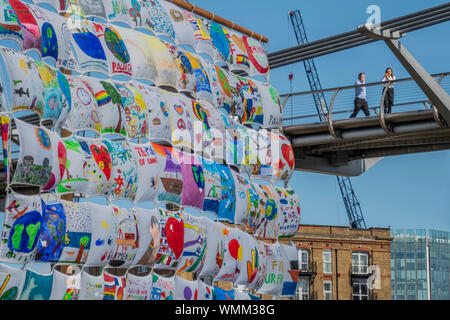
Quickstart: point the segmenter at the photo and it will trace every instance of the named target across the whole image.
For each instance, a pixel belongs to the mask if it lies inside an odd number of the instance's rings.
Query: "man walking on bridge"
[[[368,104],[366,100],[366,86],[364,86],[365,82],[365,73],[359,73],[358,78],[358,79],[355,84],[357,86],[355,89],[355,95],[354,106],[355,104],[354,110],[350,117],[350,118],[354,118],[359,112],[362,109],[366,116],[369,116],[370,114],[368,107]]]

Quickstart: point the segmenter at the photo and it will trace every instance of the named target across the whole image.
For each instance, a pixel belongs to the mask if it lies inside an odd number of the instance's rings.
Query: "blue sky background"
[[[352,182],[363,211],[367,227],[418,228],[429,228],[450,231],[450,151],[436,152],[390,157],[384,159],[359,177],[352,178]],[[378,5],[381,10],[381,21],[392,19],[397,17],[443,4],[448,1],[390,0],[379,1],[353,0],[338,1],[330,0],[302,1],[287,0],[271,1],[255,1],[229,0],[225,1],[194,0],[190,2],[269,38],[269,42],[265,47],[267,53],[297,45],[288,16],[288,11],[299,9],[302,13],[309,42],[348,31],[355,30],[358,25],[364,24],[369,16],[366,12],[368,5]],[[380,81],[387,66],[392,67],[398,79],[410,76],[383,42],[376,42],[371,44],[316,58],[315,62],[318,70],[323,88],[354,84],[356,73],[365,72],[367,82]],[[348,220],[339,189],[336,177],[296,171],[289,184],[298,192],[302,207],[302,224],[348,225]],[[450,21],[408,34],[401,42],[430,73],[450,72]],[[309,87],[302,62],[272,70],[270,83],[281,93],[290,93],[288,74],[294,73],[293,92],[308,91]]]

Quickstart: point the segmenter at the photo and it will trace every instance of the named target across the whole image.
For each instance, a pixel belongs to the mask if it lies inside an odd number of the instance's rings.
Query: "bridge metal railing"
[[[359,85],[351,85],[314,91],[311,91],[280,95],[284,107],[283,116],[283,127],[321,122],[314,101],[313,94],[323,92],[326,100],[321,109],[323,122],[328,122],[338,120],[349,119],[354,109],[355,88]],[[433,107],[426,96],[417,84],[412,78],[405,78],[394,81],[394,103],[392,107],[392,113],[398,113],[410,111],[426,110],[433,111]],[[379,117],[383,111],[381,107],[384,90],[383,82],[378,82],[366,83],[366,98],[369,107],[370,115]],[[435,79],[447,93],[450,93],[450,72],[446,72],[432,75]],[[362,110],[357,115],[358,118],[365,116]]]

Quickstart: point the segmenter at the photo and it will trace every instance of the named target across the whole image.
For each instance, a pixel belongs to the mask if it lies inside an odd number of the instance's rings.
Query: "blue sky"
[[[436,152],[390,157],[384,159],[359,177],[352,178],[352,182],[363,211],[367,227],[418,228],[430,228],[450,231],[450,151]],[[319,40],[326,37],[353,30],[360,24],[364,24],[369,16],[366,12],[368,5],[379,5],[382,21],[446,3],[448,1],[390,0],[379,1],[353,0],[338,1],[328,0],[304,1],[254,1],[230,0],[226,1],[192,0],[193,4],[208,10],[269,38],[269,42],[265,48],[268,53],[296,45],[292,28],[288,20],[288,11],[298,9],[302,12],[309,41]],[[364,71],[367,75],[367,82],[380,81],[387,66],[392,67],[397,78],[410,77],[384,43],[376,42],[371,44],[316,58],[315,62],[324,88],[353,84],[357,73]],[[297,191],[302,205],[302,223],[309,224],[340,225],[348,225],[348,220],[337,183],[337,177],[303,172],[295,172],[289,184]],[[410,33],[401,41],[423,66],[431,73],[450,71],[450,43],[447,38],[450,33],[450,22],[448,22]],[[271,71],[271,84],[275,86],[281,94],[290,92],[288,73],[294,73],[293,92],[309,90],[302,62]]]

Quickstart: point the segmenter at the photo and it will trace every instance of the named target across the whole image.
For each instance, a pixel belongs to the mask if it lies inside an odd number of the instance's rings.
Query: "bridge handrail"
[[[385,84],[384,82],[380,81],[379,82],[375,82],[367,83],[360,85],[352,85],[336,87],[319,90],[299,92],[290,94],[284,94],[280,95],[280,98],[284,98],[287,97],[287,98],[296,96],[312,94],[317,93],[330,92],[335,91],[339,89],[340,91],[364,86],[367,87],[376,86]],[[450,75],[450,72],[445,72],[443,73],[439,73],[433,74],[430,76],[435,77],[444,77]],[[408,81],[410,81],[414,79],[412,78],[402,78],[389,82],[396,83]],[[287,99],[283,102],[283,106],[284,106],[288,99]]]

